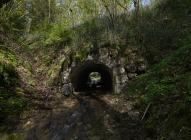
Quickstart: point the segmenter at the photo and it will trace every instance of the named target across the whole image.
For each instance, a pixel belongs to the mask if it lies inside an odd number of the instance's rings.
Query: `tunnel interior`
[[[80,66],[74,69],[76,70],[72,71],[71,77],[71,81],[74,88],[74,91],[79,92],[96,91],[100,91],[109,92],[113,90],[113,81],[112,74],[110,70],[107,66],[103,64],[99,64],[94,62],[89,61],[87,62],[86,62]]]

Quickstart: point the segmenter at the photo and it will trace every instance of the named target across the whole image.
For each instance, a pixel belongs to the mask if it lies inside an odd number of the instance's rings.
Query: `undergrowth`
[[[24,91],[20,86],[21,82],[20,77],[16,69],[16,65],[17,67],[19,62],[18,59],[10,50],[6,49],[1,49],[0,52],[0,123],[2,124],[6,123],[3,121],[7,120],[11,120],[10,119],[20,115],[23,109],[26,104],[23,97],[24,93]],[[3,129],[1,126],[0,127],[0,129]]]
[[[146,105],[151,104],[151,106],[146,116],[144,121],[145,131],[148,136],[157,139],[163,139],[167,140],[176,138],[182,140],[187,140],[191,138],[190,132],[191,132],[190,124],[191,124],[190,120],[191,114],[190,110],[191,100],[191,67],[190,63],[191,57],[191,41],[190,36],[180,43],[178,49],[173,52],[172,54],[165,58],[158,64],[154,65],[145,75],[140,76],[129,84],[127,88],[128,90],[128,94],[135,95],[139,95],[139,101],[138,106],[144,111]]]

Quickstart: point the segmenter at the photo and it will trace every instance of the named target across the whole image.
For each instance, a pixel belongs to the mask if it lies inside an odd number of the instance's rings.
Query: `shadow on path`
[[[129,116],[128,112],[124,113],[119,112],[110,105],[105,102],[101,97],[96,95],[82,96],[79,95],[74,97],[75,103],[72,107],[68,108],[64,108],[64,106],[59,110],[55,110],[57,111],[52,110],[47,116],[40,119],[34,122],[34,127],[27,132],[26,140],[108,140],[143,140],[144,138],[142,133],[142,129],[141,125],[137,119],[139,118],[133,118]]]

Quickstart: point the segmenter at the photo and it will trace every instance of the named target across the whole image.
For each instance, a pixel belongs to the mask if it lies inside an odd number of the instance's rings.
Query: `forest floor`
[[[20,123],[17,127],[12,137],[17,140],[17,139],[22,140],[22,139],[29,140],[107,140],[118,140],[116,139],[125,140],[140,140],[144,139],[144,134],[140,119],[143,114],[139,112],[136,108],[136,99],[133,97],[125,98],[119,95],[108,94],[103,95],[93,94],[84,95],[80,94],[76,94],[69,97],[66,97],[60,94],[55,94],[43,99],[42,98],[38,100],[36,98],[32,109],[26,110],[23,114],[21,118]]]

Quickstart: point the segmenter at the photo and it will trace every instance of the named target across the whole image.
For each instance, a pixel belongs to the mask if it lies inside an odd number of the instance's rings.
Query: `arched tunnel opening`
[[[81,65],[72,69],[71,74],[71,81],[74,88],[74,91],[79,92],[95,91],[99,91],[110,92],[113,90],[113,77],[110,68],[105,65],[101,63],[96,63],[92,61],[86,61]]]

